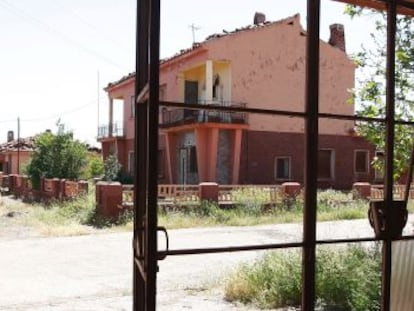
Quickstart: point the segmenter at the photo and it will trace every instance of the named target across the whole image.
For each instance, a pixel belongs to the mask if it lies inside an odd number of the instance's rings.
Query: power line
[[[126,69],[122,66],[96,51],[87,47],[63,33],[50,26],[46,23],[33,16],[29,14],[25,11],[16,7],[6,0],[0,0],[0,6],[1,6],[13,14],[19,17],[24,20],[24,21],[36,26],[46,32],[77,48],[82,50],[87,53],[92,55],[120,69],[124,70]]]
[[[47,116],[49,117],[44,117],[28,119],[21,119],[22,122],[36,122],[45,121],[57,118],[70,114],[80,111],[88,107],[96,104],[96,100],[93,100],[87,104],[77,107],[71,110],[66,111],[61,113],[57,113],[53,115]]]
[[[77,20],[91,29],[97,34],[103,38],[114,43],[116,47],[123,46],[122,50],[120,47],[120,51],[122,51],[126,56],[125,49],[125,44],[109,36],[104,32],[100,29],[96,27],[88,21],[79,15],[74,11],[65,6],[59,1],[54,0],[49,2],[65,11],[65,15],[67,12],[70,16],[71,15],[77,19]]]

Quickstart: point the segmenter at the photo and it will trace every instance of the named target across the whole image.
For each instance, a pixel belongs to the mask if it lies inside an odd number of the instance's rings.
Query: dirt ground
[[[132,237],[131,232],[105,233],[66,237],[40,237],[38,233],[24,226],[25,210],[31,207],[9,198],[0,197],[0,311],[78,311],[132,310]],[[185,256],[171,256],[159,262],[157,305],[157,310],[166,311],[190,310],[227,311],[237,310],[248,311],[255,311],[255,308],[227,302],[223,299],[223,278],[240,262],[250,262],[264,253],[262,252],[240,252]],[[170,249],[201,248],[275,243],[301,241],[302,233],[302,224],[281,224],[249,227],[234,227],[200,228],[169,230],[170,242]],[[372,230],[366,219],[318,223],[318,238],[344,238],[373,236]],[[404,233],[413,233],[412,214]],[[165,247],[160,236],[160,248]]]

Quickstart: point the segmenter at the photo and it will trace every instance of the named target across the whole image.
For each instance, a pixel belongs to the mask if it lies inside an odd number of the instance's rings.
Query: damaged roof
[[[265,21],[261,23],[255,24],[250,24],[246,26],[235,29],[231,31],[224,30],[220,33],[215,33],[208,36],[206,38],[203,42],[196,42],[189,48],[181,50],[173,56],[160,60],[161,65],[173,60],[182,56],[193,52],[197,50],[202,50],[203,46],[207,43],[213,40],[225,37],[243,32],[255,30],[268,27],[275,24],[282,24],[286,22],[290,22],[293,20],[299,19],[300,15],[298,13],[294,15],[277,21]],[[107,89],[120,84],[130,79],[135,77],[135,71],[124,76],[120,79],[114,82],[109,83],[103,90],[107,91]]]
[[[33,151],[35,147],[34,140],[35,142],[35,137],[28,137],[26,138],[20,138],[19,140],[15,139],[5,143],[0,144],[0,152],[15,151],[19,150],[22,151]]]

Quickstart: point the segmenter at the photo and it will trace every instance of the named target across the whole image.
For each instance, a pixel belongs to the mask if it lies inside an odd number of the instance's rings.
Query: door
[[[187,184],[187,178],[188,158],[188,149],[186,148],[181,148],[179,151],[179,183],[184,185]]]
[[[186,80],[185,82],[185,86],[184,103],[187,104],[197,104],[198,102],[198,82],[196,81],[190,81]],[[195,119],[197,115],[197,110],[189,109],[184,109],[184,120],[191,119]]]

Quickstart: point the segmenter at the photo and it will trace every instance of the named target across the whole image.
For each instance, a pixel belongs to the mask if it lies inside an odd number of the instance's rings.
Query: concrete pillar
[[[168,183],[172,184],[176,183],[176,176],[174,175],[175,169],[177,166],[177,162],[176,158],[177,158],[176,152],[177,140],[177,136],[175,133],[167,132],[165,134],[166,149],[167,169]]]
[[[217,183],[213,182],[203,182],[199,184],[199,195],[200,201],[208,201],[218,203],[219,188]]]
[[[213,99],[213,64],[212,60],[207,60],[205,66],[205,82],[206,80],[205,87],[205,99],[207,103],[211,103]]]
[[[238,184],[239,182],[240,161],[241,153],[242,130],[243,129],[237,129],[234,131],[233,142],[233,149],[232,147],[233,152],[233,156],[232,179],[232,184]]]
[[[197,160],[199,180],[201,182],[212,181],[216,181],[216,174],[217,158],[218,150],[219,128],[196,128],[195,131],[197,154]]]

